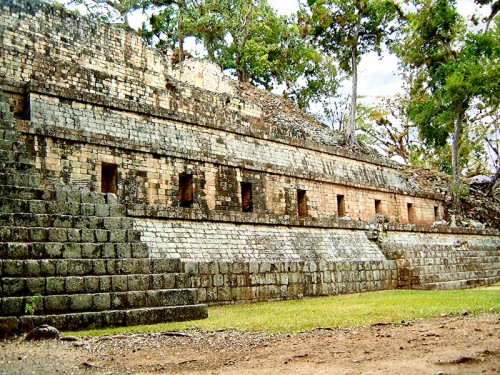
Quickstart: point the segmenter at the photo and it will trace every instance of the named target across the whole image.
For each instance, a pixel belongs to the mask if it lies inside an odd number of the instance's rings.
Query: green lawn
[[[384,322],[397,322],[413,320],[420,318],[435,317],[445,314],[457,315],[466,309],[469,314],[490,313],[500,313],[500,283],[488,288],[446,291],[393,290],[344,295],[277,302],[232,305],[209,307],[209,319],[194,321],[162,324],[77,332],[76,335],[101,335],[116,332],[136,332],[185,330],[195,328],[212,331],[224,329],[233,329],[245,331],[294,332],[319,328],[352,327]]]

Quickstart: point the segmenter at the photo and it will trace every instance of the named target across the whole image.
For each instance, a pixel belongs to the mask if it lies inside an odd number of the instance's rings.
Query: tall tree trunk
[[[182,62],[184,59],[184,44],[183,25],[183,11],[180,4],[179,5],[179,10],[178,31],[178,42],[179,58],[179,62]]]
[[[458,184],[459,180],[460,171],[458,159],[459,148],[459,144],[464,113],[461,111],[455,122],[455,129],[453,138],[452,153],[452,159],[453,181],[454,184]]]
[[[346,130],[346,142],[348,146],[352,147],[356,147],[359,145],[356,134],[356,127],[355,123],[356,117],[357,95],[357,47],[356,45],[352,47],[351,54],[352,83],[351,100],[350,113],[348,126]]]

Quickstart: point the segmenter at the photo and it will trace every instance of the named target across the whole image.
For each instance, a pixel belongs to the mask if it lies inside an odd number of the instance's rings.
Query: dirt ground
[[[167,332],[79,338],[75,341],[51,341],[29,342],[20,339],[0,342],[0,374],[148,374],[165,373],[188,374],[366,374],[500,374],[500,315],[490,314],[477,316],[444,317],[397,324],[382,324],[352,329],[322,329],[296,334],[269,334],[228,331],[211,332],[193,331],[178,333]]]

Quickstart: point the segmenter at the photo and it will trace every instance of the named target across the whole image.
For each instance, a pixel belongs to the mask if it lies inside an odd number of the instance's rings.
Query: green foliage
[[[397,23],[398,7],[391,0],[318,0],[308,2],[310,12],[303,8],[299,13],[299,18],[301,22],[303,33],[313,36],[317,45],[321,47],[325,54],[334,56],[340,70],[352,77],[351,106],[350,110],[349,123],[346,130],[346,138],[351,147],[358,144],[355,130],[357,90],[357,69],[361,56],[373,51],[381,53],[383,44],[390,44],[392,35],[397,31]]]
[[[450,187],[451,190],[455,197],[464,197],[469,195],[470,193],[470,189],[469,185],[460,183],[452,183]]]
[[[24,311],[29,314],[34,316],[36,312],[40,312],[42,310],[43,304],[43,300],[41,295],[40,294],[36,294],[36,295],[31,296],[26,300],[25,305]]]
[[[350,327],[370,325],[381,322],[392,322],[409,321],[421,318],[437,317],[444,313],[457,315],[464,309],[471,313],[484,313],[494,311],[500,314],[500,294],[497,287],[483,289],[440,291],[393,290],[295,300],[279,302],[215,306],[209,308],[209,318],[204,320],[153,325],[78,332],[77,335],[102,335],[114,332],[134,332],[183,330],[195,328],[212,331],[227,329],[234,329],[245,331],[297,332],[323,327]]]
[[[498,26],[486,32],[466,31],[465,22],[459,15],[454,0],[416,0],[412,2],[414,10],[407,15],[408,22],[404,42],[396,49],[402,61],[403,68],[407,73],[407,80],[411,86],[411,97],[407,112],[408,116],[418,127],[422,138],[428,146],[435,148],[444,148],[453,135],[452,162],[454,181],[458,182],[460,167],[466,164],[472,154],[480,151],[480,145],[470,143],[468,137],[463,136],[472,126],[467,121],[472,119],[471,110],[478,106],[496,108],[500,97],[499,46]]]
[[[234,76],[240,81],[263,87],[269,90],[284,86],[283,94],[304,109],[313,101],[319,101],[337,89],[336,70],[332,59],[322,54],[312,45],[311,40],[303,36],[293,17],[289,19],[278,15],[266,0],[193,0],[184,2],[182,7],[178,4],[165,6],[159,14],[150,17],[150,30],[145,24],[140,32],[150,44],[154,36],[160,40],[159,47],[180,48],[181,37],[193,36],[204,46],[209,59]]]

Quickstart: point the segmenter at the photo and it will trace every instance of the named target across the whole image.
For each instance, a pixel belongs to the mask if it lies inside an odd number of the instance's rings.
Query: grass
[[[335,296],[329,297],[307,298],[299,300],[218,306],[209,307],[209,319],[195,321],[160,324],[75,332],[74,335],[101,335],[128,332],[149,332],[199,329],[211,331],[230,329],[242,331],[295,332],[327,327],[334,328],[363,326],[381,322],[388,323],[407,321],[423,318],[437,317],[443,314],[458,315],[465,309],[470,314],[488,313],[500,313],[500,283],[491,287],[478,289],[441,291],[392,290]]]

